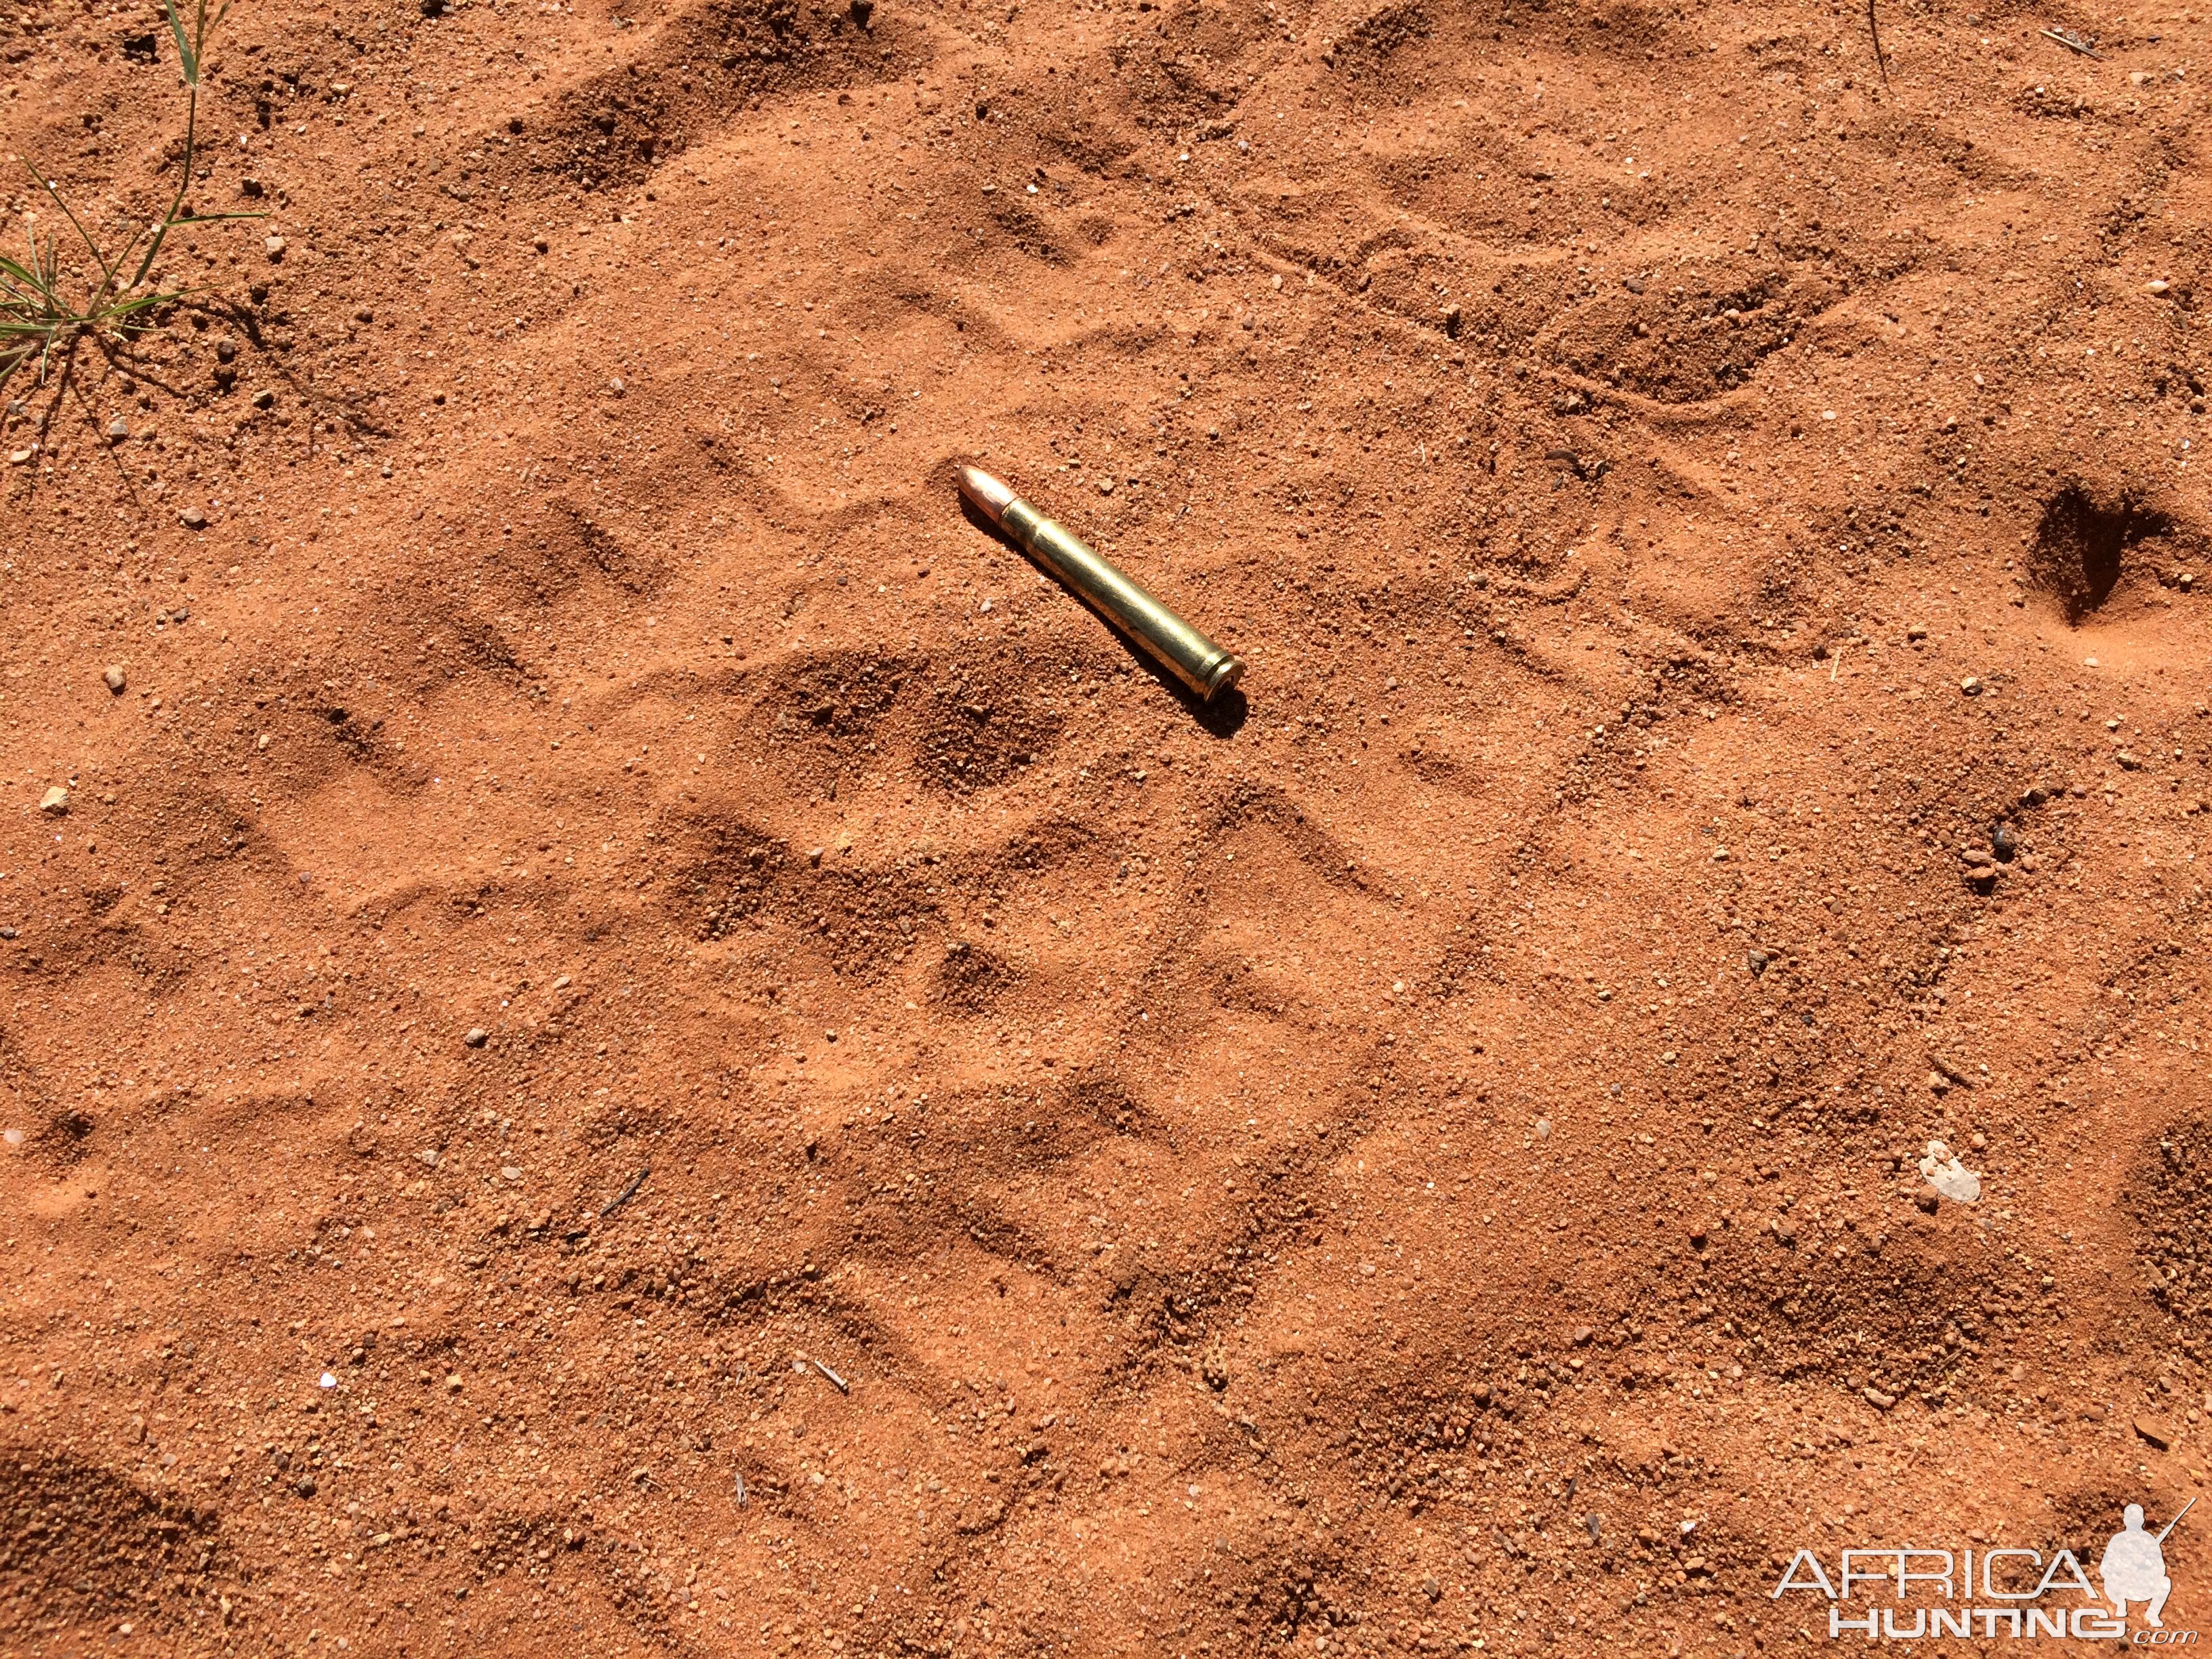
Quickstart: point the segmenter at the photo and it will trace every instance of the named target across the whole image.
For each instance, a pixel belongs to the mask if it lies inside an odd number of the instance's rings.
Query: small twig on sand
[[[602,1218],[611,1214],[629,1200],[641,1187],[650,1174],[649,1167],[639,1171],[623,1191],[598,1213]]]
[[[820,1373],[842,1393],[849,1394],[849,1384],[834,1370],[818,1358],[813,1358],[811,1362]]]
[[[1888,89],[1890,83],[1885,56],[1880,36],[1875,0],[1868,0],[1868,16],[1878,65],[1885,89]]]
[[[2102,61],[2100,55],[2085,41],[2067,31],[2058,31],[2046,28],[2040,31],[2042,35],[2078,53]]]
[[[1973,1078],[1962,1068],[1939,1054],[1930,1053],[1929,1059],[1931,1068],[1957,1086],[1971,1089],[1974,1086]]]

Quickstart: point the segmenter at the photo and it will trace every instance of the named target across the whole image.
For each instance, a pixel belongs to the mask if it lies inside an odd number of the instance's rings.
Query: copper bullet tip
[[[1003,481],[972,465],[961,467],[958,482],[962,494],[988,518],[994,525],[1001,525],[1005,508],[1014,498],[1014,492]]]

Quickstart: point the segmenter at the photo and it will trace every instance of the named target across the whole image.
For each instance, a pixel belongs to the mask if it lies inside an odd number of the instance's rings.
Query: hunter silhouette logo
[[[2097,1561],[2102,1595],[2071,1550],[2060,1548],[2049,1557],[2033,1548],[1994,1544],[1960,1550],[1916,1546],[1847,1548],[1840,1551],[1833,1578],[1814,1551],[1798,1550],[1770,1595],[1774,1601],[1796,1591],[1824,1598],[1831,1640],[1855,1633],[1869,1642],[1936,1638],[2118,1639],[2136,1646],[2193,1645],[2197,1632],[2166,1629],[2161,1617],[2173,1586],[2162,1553],[2165,1542],[2197,1500],[2192,1497],[2157,1534],[2147,1530],[2142,1506],[2130,1504]],[[2139,1623],[2130,1633],[2130,1607]]]
[[[2148,1601],[2142,1615],[2145,1624],[2154,1628],[2163,1628],[2160,1614],[2172,1586],[2165,1569],[2162,1547],[2165,1540],[2196,1501],[2193,1497],[2154,1538],[2143,1531],[2144,1514],[2140,1504],[2127,1504],[2124,1513],[2124,1529],[2110,1540],[2100,1560],[2100,1571],[2106,1597],[2119,1617],[2125,1619],[2129,1601]]]

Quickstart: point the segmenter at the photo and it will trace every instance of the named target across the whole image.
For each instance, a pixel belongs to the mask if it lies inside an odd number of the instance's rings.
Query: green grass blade
[[[145,254],[124,290],[136,289],[146,279],[165,241],[168,228],[183,208],[190,181],[196,135],[198,86],[194,83],[188,93],[187,125],[184,153],[177,191],[164,220],[156,225]],[[175,16],[174,0],[162,0],[173,20]]]
[[[188,40],[183,23],[173,0],[163,0],[163,6],[179,52],[185,80],[188,85],[197,86],[198,80],[198,60],[191,45]]]
[[[0,279],[50,302],[54,297],[39,274],[3,256],[0,256]]]
[[[155,223],[145,253],[128,287],[133,289],[143,283],[160,252],[169,228],[169,222],[165,221]]]
[[[103,324],[113,325],[129,322],[141,313],[181,299],[183,295],[163,292],[132,297],[103,311],[93,320]]]
[[[108,292],[121,293],[128,292],[130,288],[136,286],[135,283],[126,285],[116,283],[114,274],[122,270],[147,233],[147,228],[141,228],[134,233],[130,241],[118,255],[109,277],[108,284],[100,295],[95,295],[95,304],[104,300]]]
[[[51,182],[27,160],[25,165],[46,194],[53,199],[67,218],[102,271],[102,293],[113,282],[114,266],[109,263],[72,210]]]

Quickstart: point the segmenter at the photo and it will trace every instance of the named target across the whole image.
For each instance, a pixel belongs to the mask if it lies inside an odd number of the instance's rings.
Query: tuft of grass
[[[164,216],[137,230],[128,245],[111,258],[51,181],[26,161],[40,189],[52,198],[91,259],[91,270],[71,270],[64,257],[64,239],[52,232],[41,240],[34,225],[27,232],[27,254],[22,260],[0,253],[0,390],[19,372],[32,365],[40,384],[87,338],[125,342],[154,325],[152,312],[185,297],[187,291],[148,287],[149,274],[171,231],[191,226],[264,216],[255,213],[193,214],[186,203],[196,145],[197,108],[206,43],[230,8],[227,0],[210,15],[208,0],[191,0],[195,8],[189,28],[174,0],[163,0],[187,94],[187,128],[175,191]]]

